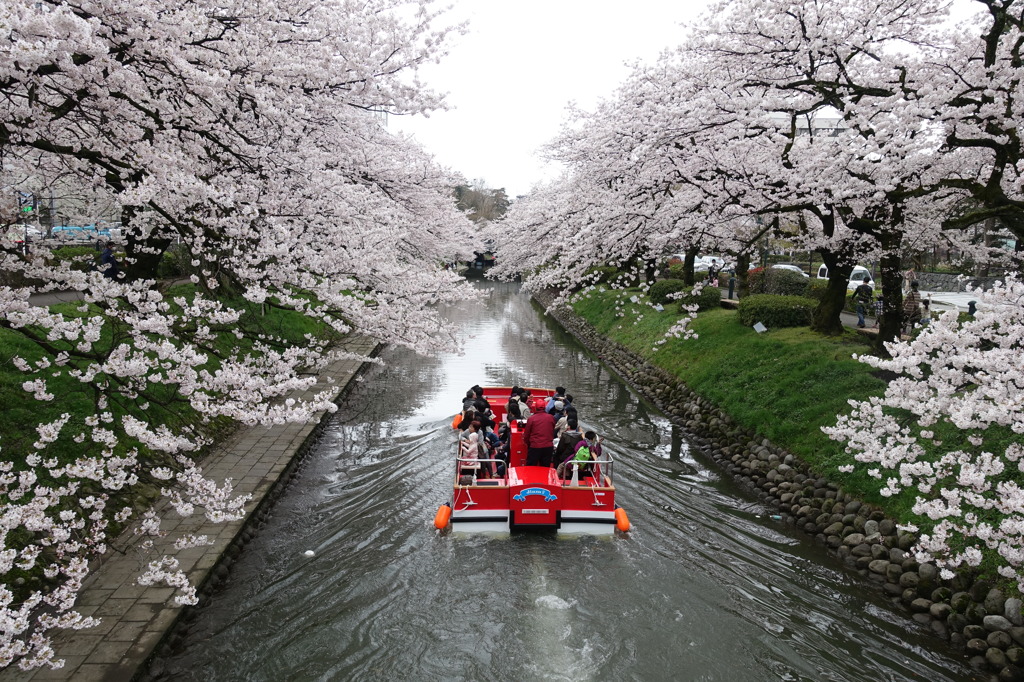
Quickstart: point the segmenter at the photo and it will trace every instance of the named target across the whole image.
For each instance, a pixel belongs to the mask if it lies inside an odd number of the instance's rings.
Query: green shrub
[[[759,321],[767,327],[774,328],[806,326],[810,324],[812,312],[817,305],[816,301],[807,297],[795,296],[784,296],[767,294],[751,295],[741,300],[738,307],[739,317],[742,324],[750,327]]]
[[[705,286],[699,294],[695,295],[692,292],[678,299],[680,304],[680,311],[684,313],[683,306],[696,303],[698,307],[698,311],[702,311],[721,307],[721,291],[718,287],[710,286]]]
[[[809,280],[804,275],[790,270],[771,268],[758,268],[748,273],[748,281],[751,294],[770,294],[790,296],[806,296]]]
[[[666,279],[675,279],[682,280],[684,277],[684,266],[680,263],[668,267],[665,276]]]
[[[805,296],[820,302],[824,297],[828,287],[828,280],[810,279],[806,288]]]
[[[100,251],[97,250],[94,245],[84,245],[82,246],[64,246],[58,247],[52,250],[49,260],[56,265],[62,263],[72,262],[72,269],[80,271],[88,271],[93,269],[99,264],[100,258]]]
[[[184,265],[190,261],[184,260],[187,255],[180,247],[180,245],[175,245],[165,251],[160,260],[157,267],[157,278],[162,279],[174,279],[182,277],[186,271]]]
[[[663,305],[669,303],[672,299],[669,295],[688,289],[687,285],[681,280],[675,279],[664,279],[656,282],[651,286],[649,293],[649,297],[652,303]]]

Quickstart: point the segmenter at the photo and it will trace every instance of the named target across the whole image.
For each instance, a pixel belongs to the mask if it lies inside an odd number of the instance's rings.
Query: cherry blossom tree
[[[938,211],[973,193],[980,197],[978,186],[962,180],[973,169],[992,168],[992,161],[981,155],[950,134],[949,90],[936,87],[940,63],[948,70],[970,45],[964,37],[959,44],[939,29],[946,16],[943,3],[885,1],[792,3],[779,1],[726,3],[716,7],[678,49],[665,54],[655,66],[639,67],[614,98],[590,114],[576,112],[565,133],[551,145],[550,156],[566,164],[576,190],[585,186],[592,193],[566,201],[603,205],[600,221],[588,214],[588,224],[577,229],[601,232],[601,242],[587,241],[594,260],[622,261],[626,252],[640,258],[666,253],[664,245],[693,250],[709,245],[744,254],[759,237],[786,224],[800,229],[787,237],[822,255],[831,272],[830,288],[816,314],[814,328],[827,333],[841,332],[840,316],[851,266],[862,257],[880,258],[885,306],[877,350],[898,336],[902,324],[901,259],[907,244],[956,239],[938,228],[954,223]],[[516,267],[522,245],[513,253],[500,256],[509,271]],[[552,252],[560,244],[544,240],[532,248]],[[985,213],[981,210],[956,219],[963,225]]]
[[[273,0],[259,3],[194,0],[170,4],[148,0],[14,1],[0,8],[0,186],[7,193],[60,180],[92,199],[81,207],[83,219],[100,204],[119,206],[126,239],[121,273],[86,271],[74,264],[54,264],[41,249],[27,256],[8,249],[0,252],[0,326],[26,350],[11,361],[24,374],[26,399],[41,403],[37,442],[21,450],[4,449],[0,471],[0,575],[0,665],[57,666],[47,633],[54,628],[91,626],[73,607],[91,557],[106,551],[111,524],[126,524],[134,513],[121,494],[139,481],[159,486],[177,511],[225,521],[245,512],[231,486],[206,480],[192,458],[208,441],[203,425],[221,417],[255,425],[307,420],[333,406],[326,391],[304,401],[287,397],[316,383],[310,372],[343,355],[312,335],[297,346],[246,322],[244,308],[231,300],[297,311],[343,334],[358,333],[427,353],[448,348],[455,339],[446,332],[432,304],[472,298],[472,290],[443,264],[468,257],[477,245],[467,220],[454,207],[450,189],[464,181],[438,168],[424,151],[385,130],[381,117],[429,112],[443,103],[418,83],[416,67],[441,57],[448,32],[429,0]],[[185,293],[156,282],[157,267],[169,249],[186,260],[193,289]],[[180,588],[183,603],[196,598],[170,556],[153,560],[142,581],[162,581]],[[81,291],[78,310],[62,313],[29,303],[33,293]],[[90,404],[85,418],[60,412],[60,392],[77,385]],[[43,587],[13,590],[12,571],[43,571]],[[147,516],[139,531],[158,534],[159,520]],[[204,538],[180,538],[179,547],[204,543]],[[232,349],[219,342],[229,334],[238,338]],[[196,423],[182,426],[180,416],[192,414]],[[69,460],[55,455],[55,449],[76,453]]]
[[[935,120],[939,121],[944,135],[942,153],[956,159],[960,172],[947,174],[942,184],[968,192],[975,202],[966,210],[946,221],[949,228],[971,227],[988,218],[996,218],[1017,237],[1018,242],[1024,241],[1024,216],[1021,191],[1022,149],[1019,121],[1022,56],[1021,38],[1024,23],[1020,2],[989,0],[975,0],[970,6],[981,10],[974,18],[948,33],[948,49],[926,63],[920,101],[939,103],[932,106]]]
[[[1014,579],[1024,590],[1024,492],[1019,483],[1024,466],[1024,367],[1020,361],[1024,345],[1024,282],[1012,276],[989,291],[978,290],[979,309],[973,318],[960,323],[956,311],[949,311],[923,329],[912,341],[890,344],[891,359],[863,356],[861,362],[900,375],[889,383],[884,396],[851,402],[852,412],[824,431],[833,439],[846,443],[846,449],[872,476],[885,482],[881,492],[888,497],[909,488],[917,493],[913,511],[929,520],[930,528],[908,527],[921,533],[917,549],[919,561],[936,561],[944,570],[944,577],[951,577],[951,569],[962,566],[977,567],[988,550],[1000,557],[999,574]]]

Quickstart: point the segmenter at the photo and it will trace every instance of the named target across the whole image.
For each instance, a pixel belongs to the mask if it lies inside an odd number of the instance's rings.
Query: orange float
[[[447,503],[440,506],[435,516],[434,524],[437,529],[441,530],[447,527],[452,513],[452,507]]]
[[[628,516],[622,507],[617,507],[614,513],[616,521],[616,525],[619,530],[623,532],[626,532],[630,530],[631,526]]]

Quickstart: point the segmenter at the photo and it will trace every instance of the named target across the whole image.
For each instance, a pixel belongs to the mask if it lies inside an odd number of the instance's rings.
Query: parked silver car
[[[771,266],[774,269],[787,270],[800,273],[802,275],[807,278],[809,278],[809,276],[803,269],[798,266],[790,264],[775,264]]]

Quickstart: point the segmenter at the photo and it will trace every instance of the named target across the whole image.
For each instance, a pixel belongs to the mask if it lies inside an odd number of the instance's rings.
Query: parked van
[[[865,266],[855,265],[847,285],[848,290],[853,290],[862,283],[865,276],[869,277],[869,284],[874,287],[874,282],[869,270]],[[824,280],[828,280],[828,269],[826,265],[822,264],[818,267],[817,279]]]
[[[694,260],[694,272],[706,272],[713,266],[720,271],[725,263],[723,258],[716,256],[696,256]],[[677,253],[669,256],[668,261],[669,265],[673,265],[685,262],[685,253]]]

